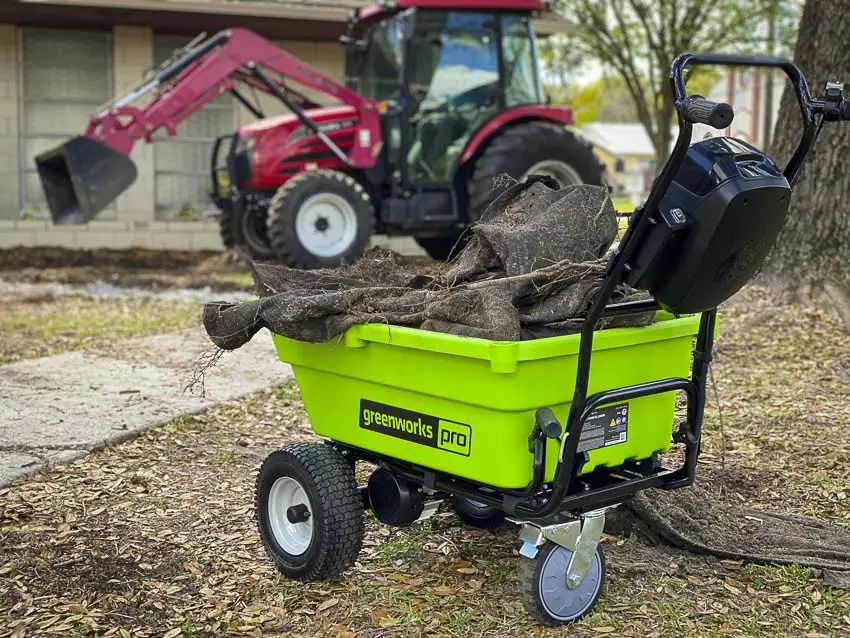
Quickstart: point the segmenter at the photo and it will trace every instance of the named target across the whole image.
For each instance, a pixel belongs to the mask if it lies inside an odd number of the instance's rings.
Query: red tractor
[[[588,145],[565,128],[574,121],[570,109],[543,103],[531,17],[547,9],[544,0],[399,0],[368,5],[354,12],[345,38],[347,87],[341,85],[257,35],[242,29],[228,29],[181,51],[135,89],[107,105],[91,119],[86,133],[35,159],[55,223],[82,223],[91,219],[134,181],[137,170],[127,155],[139,139],[149,141],[161,129],[174,136],[180,123],[224,90],[230,92],[259,120],[218,141],[213,152],[211,193],[219,209],[224,244],[246,250],[255,259],[273,259],[302,268],[327,267],[356,260],[374,233],[413,236],[431,256],[446,259],[466,227],[479,218],[499,192],[500,175],[520,180],[531,174],[546,174],[563,184],[603,184],[603,168]],[[268,118],[250,94],[257,90],[276,96],[293,114]]]

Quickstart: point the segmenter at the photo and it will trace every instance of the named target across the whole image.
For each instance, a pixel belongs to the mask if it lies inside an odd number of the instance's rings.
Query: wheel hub
[[[311,515],[309,510],[305,504],[299,504],[288,508],[286,514],[288,522],[292,524],[302,523],[308,521]]]
[[[274,483],[270,491],[268,501],[270,526],[275,540],[286,553],[295,556],[303,554],[309,549],[313,538],[313,521],[311,513],[311,505],[303,486],[297,481],[290,477],[280,477]]]
[[[533,166],[527,171],[523,177],[525,179],[532,175],[541,175],[553,178],[563,187],[571,185],[581,184],[582,180],[574,168],[568,164],[559,160],[552,159],[541,161]]]
[[[316,230],[321,233],[325,232],[329,229],[330,225],[329,220],[325,217],[318,217],[315,223]]]
[[[596,596],[602,574],[598,558],[595,554],[587,574],[580,583],[568,582],[567,574],[572,552],[562,547],[557,547],[549,553],[540,573],[539,588],[541,601],[551,616],[561,621],[569,622],[581,616],[592,603]]]

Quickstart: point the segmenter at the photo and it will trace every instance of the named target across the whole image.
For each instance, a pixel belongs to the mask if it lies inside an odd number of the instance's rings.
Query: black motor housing
[[[773,160],[754,147],[737,139],[718,137],[693,144],[657,210],[651,213],[650,228],[630,259],[627,283],[652,293],[663,308],[675,314],[698,313],[714,308],[738,292],[758,271],[775,243],[787,217],[790,201],[791,187]]]
[[[378,519],[385,524],[400,526],[410,525],[418,519],[424,510],[424,496],[419,486],[393,473],[385,468],[379,468],[370,477],[368,483],[368,492],[371,508]]]

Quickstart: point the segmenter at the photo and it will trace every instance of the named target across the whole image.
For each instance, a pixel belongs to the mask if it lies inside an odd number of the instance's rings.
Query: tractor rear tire
[[[280,188],[272,199],[267,220],[268,234],[271,246],[277,259],[289,266],[306,269],[329,268],[352,263],[361,256],[375,230],[376,216],[370,196],[359,182],[349,175],[335,170],[313,170],[296,175]]]
[[[603,165],[595,155],[590,145],[562,126],[545,122],[530,122],[517,125],[507,129],[487,146],[476,162],[468,188],[470,220],[474,222],[481,218],[488,208],[510,185],[510,180],[499,180],[506,175],[517,181],[522,181],[532,173],[543,173],[555,178],[562,187],[573,184],[605,185]]]

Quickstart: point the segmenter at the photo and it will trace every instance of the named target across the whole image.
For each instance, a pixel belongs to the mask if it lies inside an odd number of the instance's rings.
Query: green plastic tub
[[[414,464],[501,488],[523,488],[531,481],[533,457],[527,444],[538,408],[551,407],[563,424],[567,419],[575,383],[579,335],[518,342],[497,342],[379,324],[355,325],[339,339],[320,344],[302,343],[275,334],[275,343],[280,359],[291,364],[315,433],[322,437]],[[595,335],[589,393],[674,377],[687,377],[699,316],[675,318],[660,312],[657,323],[646,327],[603,330]],[[579,450],[590,452],[584,473],[601,466],[618,467],[628,460],[641,460],[670,449],[676,394],[666,393],[599,408],[586,424]],[[553,439],[547,449],[546,481],[554,477],[559,445]]]

